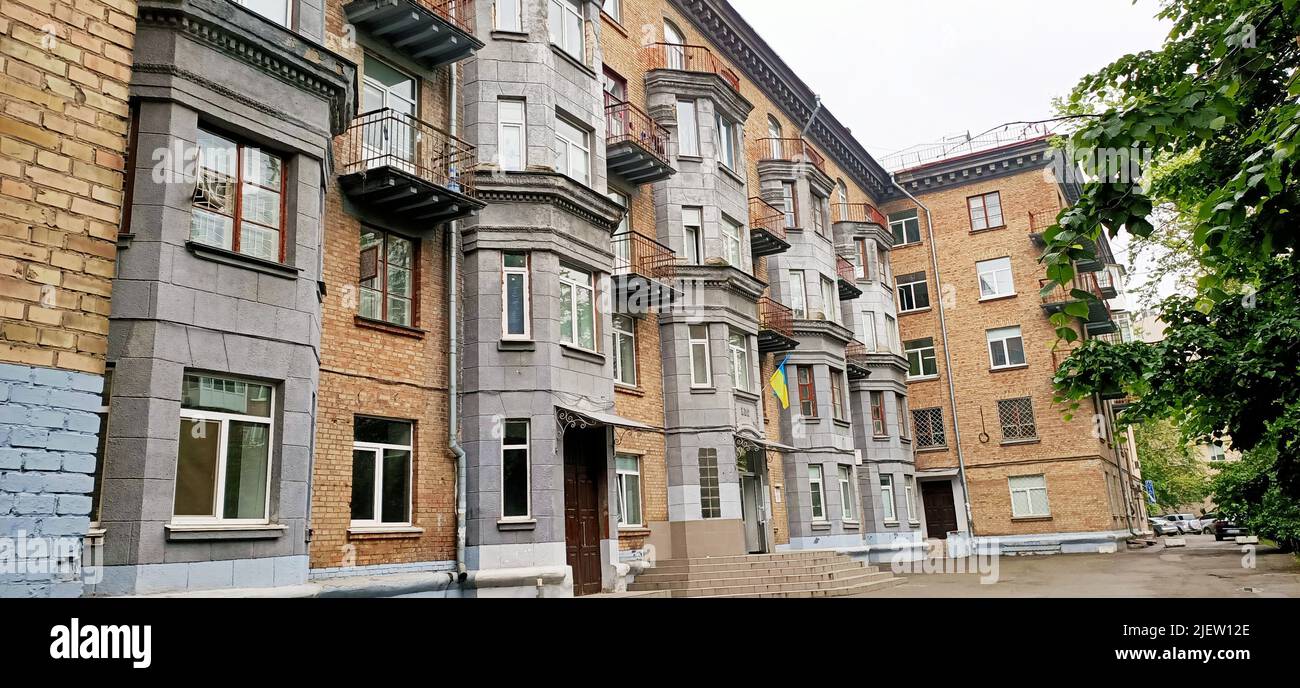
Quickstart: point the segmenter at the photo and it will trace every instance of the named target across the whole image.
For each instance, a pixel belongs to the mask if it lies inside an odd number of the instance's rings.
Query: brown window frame
[[[786,199],[785,190],[789,190],[790,209],[787,221],[785,223],[785,229],[792,230],[801,230],[799,223],[799,205],[797,195],[797,185],[793,182],[782,182],[782,201],[783,207]]]
[[[847,420],[847,416],[845,412],[843,383],[844,381],[844,372],[831,366],[829,369],[832,414],[832,418],[836,420]]]
[[[1000,191],[993,191],[982,194],[978,194],[967,197],[966,204],[971,232],[978,232],[1002,228],[1006,226],[1004,208],[1001,202],[1000,195]],[[991,196],[997,196],[1000,211],[999,215],[1000,223],[996,225],[989,224],[989,218],[987,198]],[[973,218],[973,214],[971,204],[971,199],[979,199],[982,210],[983,209],[986,225],[984,228],[975,228]]]
[[[279,214],[278,238],[279,242],[277,263],[284,264],[286,259],[286,212],[288,169],[288,159],[280,153],[247,143],[238,137],[230,135],[218,129],[208,128],[200,126],[199,129],[213,136],[230,141],[236,148],[236,163],[234,185],[234,203],[233,216],[206,208],[199,208],[195,202],[191,191],[191,213],[195,208],[232,218],[232,234],[230,251],[255,260],[266,259],[241,252],[241,228],[243,221],[243,202],[244,171],[245,150],[255,149],[270,157],[276,158],[280,163]],[[248,182],[251,185],[269,191],[277,191],[269,187]],[[224,247],[195,242],[219,250],[226,250]],[[251,224],[271,229],[271,225],[265,225],[250,220]],[[196,174],[201,174],[201,170],[196,170]]]
[[[796,366],[796,381],[800,406],[800,412],[805,418],[818,419],[814,367],[809,365]],[[805,412],[805,403],[809,406],[811,412]],[[807,383],[801,378],[806,373]]]
[[[379,319],[360,314],[360,294],[357,303],[357,316],[364,320],[400,328],[418,328],[420,320],[419,298],[421,274],[420,265],[420,258],[422,247],[420,240],[402,233],[363,223],[358,234],[358,241],[362,231],[371,231],[379,233],[383,239],[376,261],[377,279],[382,277],[382,287],[371,290],[379,293],[381,306]],[[388,317],[388,301],[387,256],[388,240],[392,235],[411,243],[411,314],[410,323],[404,324],[391,321]],[[360,266],[358,263],[358,290],[362,280],[360,274]],[[358,259],[360,262],[360,254],[362,249],[358,250]]]
[[[867,239],[863,238],[854,238],[855,246],[859,258],[860,268],[859,278],[865,280],[871,280],[871,274],[870,263],[867,251]]]
[[[870,391],[871,418],[873,426],[873,437],[888,437],[885,409],[884,391]]]

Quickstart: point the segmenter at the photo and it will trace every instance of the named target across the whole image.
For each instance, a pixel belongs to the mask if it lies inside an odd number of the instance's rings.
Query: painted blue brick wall
[[[88,532],[100,420],[96,412],[101,406],[102,376],[0,363],[0,536],[7,546],[0,546],[0,597],[49,597],[79,596],[82,592],[82,540]]]

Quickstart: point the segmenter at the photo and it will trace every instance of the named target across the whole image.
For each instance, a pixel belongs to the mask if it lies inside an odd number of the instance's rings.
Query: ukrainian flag
[[[774,396],[780,400],[783,409],[789,409],[788,384],[788,379],[785,369],[786,363],[790,357],[788,353],[778,366],[770,380],[770,382]]]

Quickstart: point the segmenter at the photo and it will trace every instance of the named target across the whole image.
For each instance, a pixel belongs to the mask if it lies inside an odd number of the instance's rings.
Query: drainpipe
[[[973,523],[973,516],[968,489],[964,456],[961,440],[952,364],[951,353],[949,345],[942,291],[942,285],[932,220],[930,209],[898,183],[895,175],[891,174],[891,183],[924,211],[927,219],[927,234],[936,286],[939,287],[938,311],[941,334],[945,355],[946,375],[952,412],[959,470],[964,506],[969,534],[973,539],[976,535]]]
[[[822,107],[822,104],[820,96],[815,96],[816,104],[805,125],[802,129],[800,133],[801,136],[805,136],[807,132],[811,127],[818,113]]]
[[[467,462],[466,454],[459,441],[458,385],[459,334],[458,329],[459,233],[460,221],[451,221],[449,225],[447,241],[449,362],[448,385],[448,440],[450,449],[456,458],[456,563],[459,579],[463,582],[466,577],[466,564],[465,559],[467,524],[467,482],[466,478]],[[449,66],[449,129],[452,136],[459,136],[458,67],[454,64]]]

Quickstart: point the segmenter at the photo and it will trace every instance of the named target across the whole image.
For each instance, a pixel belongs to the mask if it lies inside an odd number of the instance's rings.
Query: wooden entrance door
[[[601,564],[600,543],[603,528],[601,490],[603,485],[605,441],[603,427],[584,430],[569,429],[564,438],[565,527],[567,564],[572,568],[574,595],[582,595],[601,592]]]
[[[951,481],[928,481],[920,483],[927,528],[927,536],[931,538],[945,539],[948,532],[957,530],[957,521]]]

